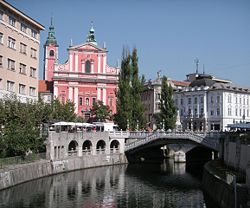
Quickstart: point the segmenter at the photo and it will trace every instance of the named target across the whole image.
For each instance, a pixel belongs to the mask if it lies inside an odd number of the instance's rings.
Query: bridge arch
[[[82,149],[83,155],[90,155],[92,152],[92,142],[89,140],[87,140],[83,142]]]
[[[68,147],[68,156],[77,156],[78,146],[78,144],[76,140],[72,140],[69,144]]]
[[[210,149],[206,147],[202,146],[197,146],[187,152],[186,153],[186,161],[189,162],[193,163],[200,162],[206,162],[212,159],[213,159],[212,153],[213,155],[213,150]]]
[[[116,153],[120,152],[120,145],[119,141],[115,140],[113,140],[110,144],[110,153]]]
[[[99,140],[96,145],[96,154],[105,154],[106,146],[106,144],[104,140]]]

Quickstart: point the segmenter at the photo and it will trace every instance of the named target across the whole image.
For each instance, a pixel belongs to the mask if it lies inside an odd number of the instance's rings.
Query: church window
[[[79,99],[79,104],[80,106],[83,105],[83,100],[81,96]]]
[[[90,73],[91,71],[91,64],[89,60],[87,60],[85,64],[85,73]]]
[[[54,50],[50,50],[49,54],[52,58],[54,55]]]
[[[86,106],[89,106],[89,98],[86,98]]]

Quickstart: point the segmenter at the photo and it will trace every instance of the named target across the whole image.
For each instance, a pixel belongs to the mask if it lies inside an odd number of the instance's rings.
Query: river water
[[[156,208],[167,208],[192,207],[196,208],[207,207],[204,201],[204,197],[201,188],[201,183],[200,174],[202,170],[196,172],[192,171],[190,172],[186,171],[186,164],[175,164],[171,159],[162,164],[138,165],[121,165],[88,169],[66,173],[44,178],[29,182],[1,191],[0,192],[0,208],[79,208]]]

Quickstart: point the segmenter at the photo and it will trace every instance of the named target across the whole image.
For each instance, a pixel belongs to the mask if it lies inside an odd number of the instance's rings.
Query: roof
[[[215,82],[214,80],[206,78],[202,78],[204,79],[197,79],[191,82],[190,86],[193,87],[198,86],[196,87],[205,86],[209,86],[209,87],[213,85]]]
[[[7,8],[13,12],[17,14],[23,18],[31,23],[39,29],[42,30],[46,29],[45,28],[45,27],[32,18],[27,15],[13,6],[7,2],[3,0],[0,0],[0,3]]]
[[[52,93],[53,91],[53,82],[48,81],[44,80],[39,80],[38,92],[45,92]]]
[[[188,86],[189,86],[191,82],[186,81],[182,81],[172,80],[170,81],[176,86],[185,86],[183,87]]]

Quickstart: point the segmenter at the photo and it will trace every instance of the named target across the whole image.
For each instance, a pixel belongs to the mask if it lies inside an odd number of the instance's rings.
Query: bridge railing
[[[145,132],[134,132],[130,133],[129,138],[137,138],[137,140],[135,140],[135,142],[130,143],[126,145],[126,150],[130,150],[139,146],[147,143],[150,141],[156,140],[160,138],[182,139],[189,139],[197,143],[199,143],[216,150],[218,150],[218,138],[211,140],[211,138],[214,138],[209,134],[204,133],[184,132],[170,132],[160,131],[158,132],[151,133]]]

